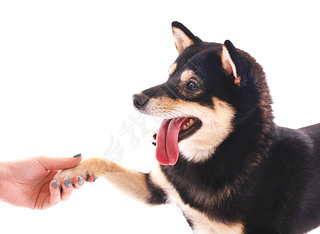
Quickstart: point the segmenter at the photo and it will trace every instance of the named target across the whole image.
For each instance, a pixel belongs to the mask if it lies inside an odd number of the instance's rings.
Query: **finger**
[[[62,193],[61,194],[61,200],[63,200],[64,201],[69,199],[72,193],[73,189],[73,187],[70,181],[69,180],[69,179],[64,178],[61,182]]]
[[[81,176],[76,176],[73,180],[73,182],[74,188],[78,189],[82,187],[84,185],[85,181]]]
[[[54,205],[55,205],[59,202],[61,198],[60,194],[60,190],[59,189],[56,181],[54,180],[49,183],[49,187],[50,195],[49,204],[53,206]]]
[[[58,158],[42,157],[38,157],[36,158],[38,161],[45,169],[50,170],[62,170],[74,167],[78,165],[82,159],[82,158],[81,154],[80,156],[68,158]]]

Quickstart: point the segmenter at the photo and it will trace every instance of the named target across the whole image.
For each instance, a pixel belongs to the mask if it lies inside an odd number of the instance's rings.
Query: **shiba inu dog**
[[[137,110],[144,114],[157,116],[163,119],[156,137],[156,155],[159,165],[149,173],[142,173],[124,168],[110,161],[97,158],[88,159],[75,168],[64,171],[57,175],[56,181],[66,177],[71,179],[77,175],[93,175],[105,178],[121,190],[146,203],[152,205],[175,203],[179,206],[188,222],[195,233],[304,233],[320,225],[320,124],[295,130],[276,126],[273,120],[270,95],[262,67],[247,53],[237,48],[228,40],[222,44],[205,42],[191,33],[185,26],[178,22],[172,22],[172,28],[174,40],[179,56],[169,69],[169,77],[167,81],[133,96],[133,103]]]

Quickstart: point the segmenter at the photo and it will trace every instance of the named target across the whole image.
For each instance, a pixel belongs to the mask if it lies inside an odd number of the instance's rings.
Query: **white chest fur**
[[[187,218],[192,222],[193,226],[193,232],[199,234],[215,233],[220,234],[230,233],[231,234],[239,234],[244,232],[243,224],[237,223],[229,225],[209,219],[208,217],[195,209],[189,206],[188,204],[184,203],[176,189],[174,187],[167,179],[161,170],[159,165],[150,174],[152,179],[154,183],[165,191],[168,196],[168,202],[177,204]]]

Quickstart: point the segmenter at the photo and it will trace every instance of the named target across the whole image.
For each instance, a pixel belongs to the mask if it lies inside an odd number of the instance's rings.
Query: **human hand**
[[[81,188],[85,182],[83,178],[79,176],[75,177],[72,182],[65,178],[60,181],[62,188],[62,193],[57,185],[57,181],[52,180],[58,170],[62,170],[74,167],[79,164],[82,158],[80,154],[76,157],[70,158],[60,158],[38,157],[8,162],[0,163],[0,199],[13,205],[26,207],[34,209],[46,209],[56,204],[61,200],[67,200],[71,195],[74,188]],[[95,179],[90,177],[87,181],[92,181]]]

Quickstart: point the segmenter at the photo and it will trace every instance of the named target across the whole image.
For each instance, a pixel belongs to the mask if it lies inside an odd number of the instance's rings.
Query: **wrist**
[[[6,192],[6,187],[8,175],[8,163],[6,162],[0,162],[0,200],[3,200],[4,197],[3,196]]]

